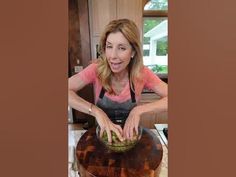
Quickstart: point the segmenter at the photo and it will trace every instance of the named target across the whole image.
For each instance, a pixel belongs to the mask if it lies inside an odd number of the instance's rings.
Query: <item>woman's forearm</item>
[[[71,107],[79,111],[84,113],[89,114],[89,111],[91,103],[90,103],[79,96],[77,95],[75,91],[69,90],[68,96],[69,104]]]
[[[68,96],[69,98],[69,105],[73,108],[84,113],[94,116],[96,118],[97,122],[103,131],[106,131],[108,135],[108,141],[110,142],[112,141],[111,132],[111,131],[115,132],[120,140],[123,141],[122,134],[121,136],[122,129],[116,126],[111,121],[107,116],[105,112],[101,111],[103,110],[101,109],[95,105],[89,102],[88,102],[76,94],[76,92],[72,90],[69,90]]]
[[[135,106],[135,111],[137,111],[139,115],[141,115],[148,112],[154,112],[158,114],[160,113],[167,112],[168,108],[168,97],[166,97],[168,96],[164,97],[158,100],[153,102],[140,105],[136,107]]]
[[[96,115],[99,114],[100,108],[99,108],[95,105],[94,104],[89,102],[77,95],[75,91],[71,90],[70,89],[68,94],[69,100],[69,105],[73,108],[81,112],[94,116],[96,119]]]

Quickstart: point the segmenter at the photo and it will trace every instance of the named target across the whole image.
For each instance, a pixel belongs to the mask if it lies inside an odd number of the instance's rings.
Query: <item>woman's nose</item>
[[[117,51],[114,47],[111,52],[111,56],[112,58],[116,58],[117,56]]]

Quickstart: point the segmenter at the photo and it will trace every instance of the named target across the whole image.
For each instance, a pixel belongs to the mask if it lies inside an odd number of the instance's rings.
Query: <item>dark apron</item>
[[[96,105],[104,111],[113,123],[121,125],[121,127],[123,127],[127,118],[128,117],[131,110],[137,105],[136,102],[135,95],[134,91],[130,88],[130,91],[131,99],[121,103],[114,101],[105,96],[105,89],[102,87],[98,100]]]

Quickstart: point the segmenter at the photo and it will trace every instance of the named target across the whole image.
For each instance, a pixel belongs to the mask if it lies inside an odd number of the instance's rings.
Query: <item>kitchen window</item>
[[[144,0],[143,19],[143,55],[144,65],[148,66],[151,69],[162,79],[166,81],[167,81],[168,69],[168,1],[166,0]]]

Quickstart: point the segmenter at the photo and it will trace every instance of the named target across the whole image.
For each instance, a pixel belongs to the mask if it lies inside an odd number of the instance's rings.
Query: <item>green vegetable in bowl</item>
[[[127,140],[127,139],[123,141],[120,141],[118,137],[115,133],[115,132],[112,131],[111,134],[112,138],[112,142],[110,143],[108,142],[108,138],[107,133],[108,132],[104,131],[102,136],[101,139],[104,144],[110,149],[116,152],[123,152],[128,150],[132,148],[137,142],[139,138],[139,137],[136,133],[135,131],[133,137],[131,140]]]

